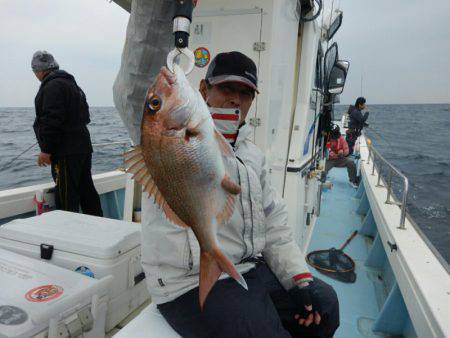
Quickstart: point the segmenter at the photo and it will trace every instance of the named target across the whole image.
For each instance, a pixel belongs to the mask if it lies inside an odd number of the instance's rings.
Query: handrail
[[[313,161],[317,159],[317,157],[320,155],[321,149],[320,147],[309,159],[305,161],[299,166],[293,166],[288,164],[286,168],[286,171],[289,172],[299,172],[303,173],[303,172]]]
[[[407,177],[399,170],[395,167],[380,154],[374,147],[371,143],[367,142],[369,153],[367,164],[370,164],[370,157],[372,157],[372,171],[371,175],[375,175],[375,162],[377,158],[381,161],[380,165],[378,169],[378,178],[376,186],[380,187],[381,175],[383,164],[390,168],[388,177],[387,182],[387,197],[385,203],[388,204],[393,204],[397,205],[401,208],[401,212],[399,229],[405,229],[406,208],[408,191],[409,187],[409,182]],[[393,173],[397,174],[403,181],[403,194],[401,203],[395,201],[391,201],[392,189],[392,177]]]
[[[110,142],[102,143],[95,143],[91,145],[94,147],[103,147],[115,145],[126,145],[131,143],[131,141],[127,140],[123,140],[119,141]]]

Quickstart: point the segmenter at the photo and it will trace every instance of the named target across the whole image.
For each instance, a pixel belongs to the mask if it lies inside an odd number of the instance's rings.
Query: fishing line
[[[373,132],[376,137],[379,141],[382,141],[386,143],[392,148],[393,148],[392,144],[380,134],[374,129],[368,126],[365,128],[369,129],[372,133]]]
[[[38,142],[36,142],[33,144],[11,160],[11,161],[7,163],[3,166],[1,167],[0,171],[7,169],[18,159],[24,154],[33,148]]]

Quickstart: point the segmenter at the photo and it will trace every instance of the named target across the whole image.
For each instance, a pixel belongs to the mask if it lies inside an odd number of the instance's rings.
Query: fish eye
[[[158,111],[161,107],[161,100],[158,95],[153,95],[150,99],[148,103],[148,107],[149,107],[151,111],[155,112]]]

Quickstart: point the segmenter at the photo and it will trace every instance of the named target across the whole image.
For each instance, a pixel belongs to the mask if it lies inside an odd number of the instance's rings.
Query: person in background
[[[52,176],[56,184],[55,197],[56,209],[78,212],[80,205],[83,213],[99,216],[103,215],[99,196],[94,186],[91,175],[92,145],[87,125],[90,121],[89,110],[85,95],[71,74],[59,69],[59,65],[51,54],[45,51],[36,51],[32,58],[31,67],[35,75],[41,83],[39,90],[35,98],[36,117],[33,127],[41,151],[38,156],[37,162],[39,166],[51,165]]]
[[[349,149],[349,154],[353,154],[355,144],[357,139],[361,134],[363,128],[369,126],[366,122],[369,116],[369,112],[365,112],[363,116],[362,111],[367,109],[366,103],[366,99],[363,97],[358,97],[356,100],[355,105],[350,105],[348,111],[349,119],[349,124],[348,129],[346,133],[346,139]]]
[[[347,169],[349,180],[351,185],[356,188],[358,185],[358,179],[356,175],[356,166],[353,160],[348,157],[349,153],[349,147],[346,141],[342,135],[341,135],[339,126],[335,125],[331,131],[330,136],[330,140],[327,146],[329,152],[325,167],[325,172],[328,174],[329,169],[336,167],[340,168],[345,166]]]

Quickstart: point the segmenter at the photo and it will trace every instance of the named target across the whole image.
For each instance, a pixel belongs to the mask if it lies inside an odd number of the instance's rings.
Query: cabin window
[[[323,52],[320,42],[319,44],[318,51],[316,60],[316,64],[314,77],[313,84],[310,97],[310,108],[315,110],[317,101],[319,95],[322,91],[323,77]]]

